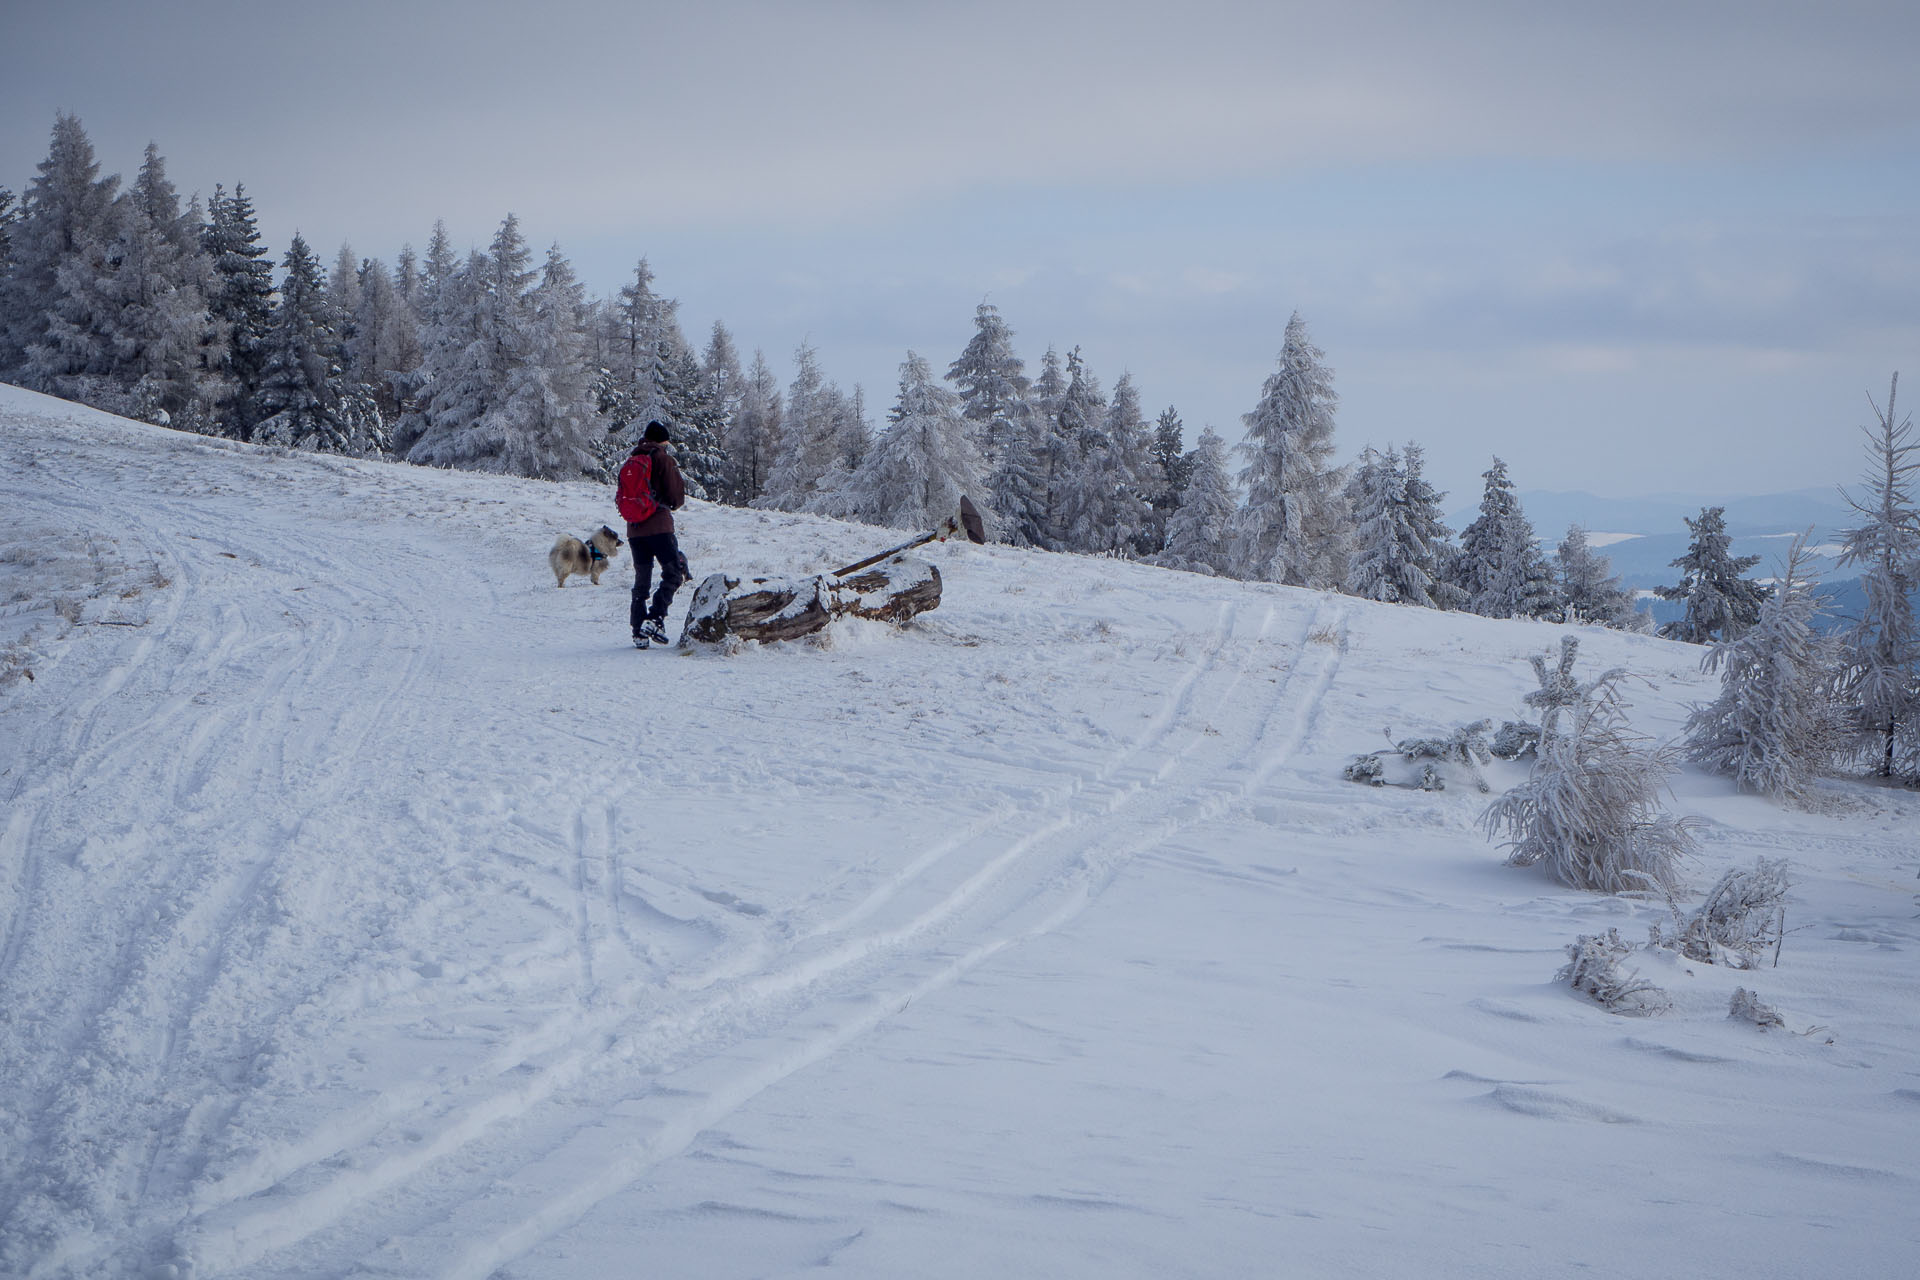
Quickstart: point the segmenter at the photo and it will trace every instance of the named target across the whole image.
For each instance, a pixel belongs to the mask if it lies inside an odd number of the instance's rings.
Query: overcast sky
[[[1336,372],[1341,450],[1418,439],[1454,506],[1471,502],[1495,453],[1523,488],[1726,496],[1856,481],[1858,428],[1897,367],[1920,383],[1920,11],[1915,3],[1233,3],[923,3],[901,0],[465,3],[4,0],[0,34],[0,184],[20,192],[44,157],[56,110],[79,115],[106,170],[131,176],[153,140],[183,192],[245,183],[276,261],[298,228],[329,263],[342,242],[387,261],[443,218],[458,247],[483,246],[511,210],[536,248],[558,241],[594,293],[611,295],[645,255],[697,344],[717,318],[787,378],[796,343],[816,345],[827,374],[884,414],[909,347],[943,370],[966,342],[981,299],[1001,308],[1031,371],[1048,345],[1078,346],[1106,388],[1130,370],[1146,404],[1237,438],[1297,308]]]

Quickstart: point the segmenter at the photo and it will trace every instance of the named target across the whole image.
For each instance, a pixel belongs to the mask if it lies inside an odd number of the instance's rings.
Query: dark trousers
[[[675,593],[685,579],[680,566],[681,558],[675,534],[668,532],[631,538],[630,545],[636,569],[630,612],[631,630],[637,634],[648,616],[664,621]],[[648,596],[651,589],[655,562],[660,565],[660,581],[657,591],[652,591],[650,608]]]

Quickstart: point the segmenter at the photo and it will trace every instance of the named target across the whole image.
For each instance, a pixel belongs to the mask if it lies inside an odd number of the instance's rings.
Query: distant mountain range
[[[1595,550],[1606,556],[1628,589],[1646,592],[1679,582],[1672,562],[1685,554],[1691,538],[1685,522],[1709,505],[1723,506],[1733,554],[1762,556],[1752,575],[1764,580],[1777,574],[1793,536],[1811,530],[1810,545],[1816,553],[1812,566],[1831,598],[1834,619],[1857,615],[1861,598],[1856,571],[1835,566],[1841,534],[1858,520],[1837,489],[1809,489],[1733,499],[1695,494],[1663,494],[1629,498],[1605,498],[1579,492],[1525,491],[1517,495],[1544,548],[1551,554],[1573,523],[1586,527]],[[1454,512],[1450,518],[1456,534],[1478,516],[1478,504]],[[1681,615],[1681,606],[1653,599],[1655,618],[1663,622]]]

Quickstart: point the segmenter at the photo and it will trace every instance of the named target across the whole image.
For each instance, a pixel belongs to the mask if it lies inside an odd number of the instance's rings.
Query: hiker
[[[619,473],[615,502],[627,525],[627,535],[637,572],[629,614],[634,646],[641,649],[668,641],[664,622],[674,594],[685,579],[684,560],[677,545],[672,512],[684,504],[684,483],[670,447],[670,434],[663,422],[651,421]],[[660,566],[660,584],[649,600],[655,562]]]

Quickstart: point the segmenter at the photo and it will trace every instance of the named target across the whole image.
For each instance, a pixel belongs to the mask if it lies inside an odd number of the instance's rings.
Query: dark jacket
[[[637,523],[629,522],[627,526],[629,540],[674,531],[673,511],[684,505],[684,481],[669,446],[660,442],[644,441],[633,452],[649,454],[651,461],[650,488],[659,508],[645,521]]]

